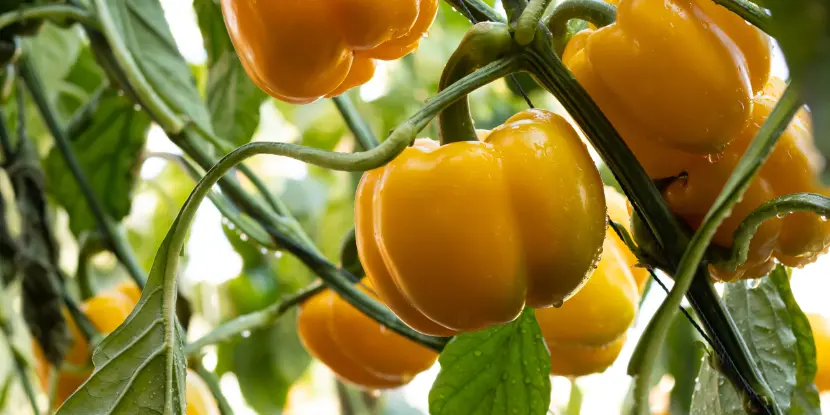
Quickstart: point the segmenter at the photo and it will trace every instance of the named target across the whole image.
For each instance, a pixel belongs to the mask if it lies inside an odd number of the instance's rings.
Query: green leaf
[[[159,0],[106,0],[108,10],[124,42],[142,73],[164,102],[175,112],[182,114],[208,132],[212,132],[211,122],[207,109],[200,97],[192,74],[188,65],[180,53],[168,26]]]
[[[183,335],[175,314],[176,288],[176,272],[167,268],[169,255],[178,255],[178,252],[168,252],[173,232],[170,232],[158,251],[146,286],[139,302],[126,321],[100,343],[92,357],[95,369],[92,375],[63,405],[58,411],[58,415],[83,414],[129,414],[138,413],[185,414],[185,364],[182,348]]]
[[[58,96],[57,107],[62,118],[67,119],[80,107],[89,99],[93,92],[101,86],[106,79],[106,74],[98,65],[92,50],[88,47],[84,47],[80,52],[77,58],[61,84]]]
[[[532,308],[526,308],[517,320],[505,325],[492,327],[482,331],[458,335],[449,342],[439,358],[441,370],[429,394],[429,407],[431,415],[454,414],[513,414],[542,415],[547,413],[550,402],[551,385],[549,376],[550,368],[550,358]]]
[[[228,140],[236,146],[249,143],[259,123],[260,114],[259,107],[268,96],[252,82],[245,72],[237,56],[226,30],[220,7],[215,0],[196,0],[194,4],[208,57],[208,67],[206,100],[216,134]]]
[[[789,286],[789,277],[784,267],[779,266],[767,277],[760,280],[735,282],[727,285],[724,296],[725,302],[750,352],[774,394],[774,398],[784,413],[813,414],[820,413],[818,393],[812,384],[816,369],[815,347],[807,319],[796,303]],[[742,397],[725,377],[714,369],[711,364],[704,364],[700,373],[700,387],[696,390],[692,404],[692,414],[744,414]]]
[[[218,358],[217,373],[233,372],[238,379],[242,393],[247,403],[260,413],[279,413],[285,405],[288,390],[305,371],[311,360],[298,338],[296,326],[296,310],[292,310],[277,323],[269,327],[218,345]],[[281,275],[278,281],[274,272],[262,266],[256,268],[243,270],[243,274],[224,285],[224,293],[235,312],[225,317],[229,319],[260,310],[279,300],[280,295],[291,291],[295,283],[285,276]]]
[[[72,68],[83,47],[83,34],[77,26],[66,29],[60,28],[47,22],[36,37],[28,37],[23,39],[23,49],[31,53],[30,60],[41,76],[45,88],[52,96],[61,90],[63,80]]]
[[[136,111],[133,103],[113,89],[109,89],[102,97],[89,125],[76,137],[71,137],[73,147],[85,173],[107,212],[114,220],[119,221],[129,213],[131,202],[131,195],[137,174],[137,168],[150,120],[146,112]],[[83,198],[79,197],[80,192],[75,181],[69,173],[63,159],[57,150],[53,148],[45,162],[45,171],[50,192],[69,214],[71,230],[77,235],[84,231],[96,229],[96,222]]]

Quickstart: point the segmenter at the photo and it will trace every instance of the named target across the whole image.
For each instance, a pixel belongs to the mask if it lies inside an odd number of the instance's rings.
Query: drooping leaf
[[[212,131],[211,121],[207,110],[200,97],[191,71],[178,49],[166,20],[159,0],[106,0],[105,4],[122,39],[137,65],[149,83],[169,107],[178,114],[183,115],[207,131]]]
[[[128,215],[131,205],[131,195],[137,173],[137,168],[150,120],[146,113],[135,110],[133,103],[113,90],[109,90],[102,97],[89,125],[76,137],[71,137],[75,153],[94,190],[109,215],[117,221]],[[52,149],[44,165],[50,192],[69,214],[71,230],[77,235],[84,231],[96,228],[96,222],[74,179],[57,149]]]
[[[182,350],[183,336],[175,314],[176,288],[176,271],[167,269],[169,255],[179,255],[169,250],[171,231],[159,249],[147,282],[138,304],[123,324],[105,338],[96,349],[92,358],[95,368],[92,375],[63,405],[58,411],[59,415],[81,414],[85,415],[150,413],[167,414],[185,414],[185,362]]]
[[[216,134],[238,146],[250,141],[259,123],[260,116],[259,107],[268,96],[252,82],[245,72],[237,56],[232,43],[226,31],[220,7],[215,0],[196,0],[194,4],[208,57],[208,69],[206,93],[206,101]]]
[[[549,377],[550,367],[550,358],[532,308],[527,308],[514,322],[473,333],[465,333],[457,336],[447,344],[439,359],[441,370],[429,394],[430,413],[434,415],[451,414],[546,414],[550,403],[551,382]]]
[[[780,266],[760,281],[741,281],[728,284],[724,296],[725,302],[751,354],[774,395],[775,401],[784,413],[820,414],[818,394],[812,383],[816,369],[815,347],[806,317],[795,302],[789,286],[789,277],[784,267]],[[701,369],[699,384],[692,401],[692,413],[712,415],[723,414],[745,414],[742,396],[726,378],[709,364],[704,364]]]

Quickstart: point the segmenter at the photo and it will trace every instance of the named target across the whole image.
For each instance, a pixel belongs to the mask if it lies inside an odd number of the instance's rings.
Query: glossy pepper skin
[[[815,384],[820,393],[830,391],[830,320],[821,315],[815,314],[808,314],[807,316],[810,322],[816,348],[816,356],[817,372],[815,378]]]
[[[563,61],[589,93],[623,137],[650,174],[665,177],[676,173],[665,174],[661,169],[673,167],[667,160],[675,160],[675,155],[668,157],[663,148],[691,153],[706,154],[719,152],[743,129],[751,114],[752,96],[764,86],[770,71],[770,47],[768,37],[729,11],[709,0],[622,0],[617,3],[617,22],[599,29],[581,32],[570,41],[563,56]],[[648,153],[660,154],[662,159],[648,158]]]
[[[562,376],[580,376],[603,371],[614,362],[624,344],[627,331],[634,321],[638,308],[641,292],[638,285],[644,285],[643,278],[649,275],[644,269],[635,267],[638,261],[611,227],[606,232],[601,260],[585,285],[571,298],[558,308],[536,309],[536,316],[551,355],[552,366],[551,374]],[[614,221],[622,224],[629,221],[624,198],[610,188],[606,188],[606,200],[609,206],[609,214]]]
[[[806,192],[830,195],[830,189],[821,185],[818,179],[821,163],[813,144],[808,114],[803,109],[782,134],[772,152],[753,180],[744,196],[718,230],[713,243],[725,247],[731,247],[733,233],[744,218],[766,201],[786,194]],[[754,97],[753,114],[748,124],[723,153],[680,166],[689,175],[670,184],[663,193],[671,209],[693,228],[697,228],[743,154],[769,115],[783,90],[784,84],[780,79],[772,79],[760,94]],[[814,213],[800,212],[780,218],[772,218],[763,223],[751,242],[747,262],[734,273],[715,267],[711,268],[713,276],[724,281],[763,276],[771,270],[776,259],[788,266],[801,266],[812,262],[830,247],[830,224]]]
[[[254,83],[273,97],[291,103],[308,103],[324,96],[329,97],[338,95],[371,79],[375,68],[375,59],[395,60],[415,50],[434,20],[438,7],[438,0],[328,0],[324,1],[296,0],[265,1],[249,0],[221,0],[221,6],[228,31],[241,63]]]
[[[605,203],[601,179],[584,144],[564,118],[544,110],[525,110],[489,133],[479,132],[480,142],[461,141],[441,146],[430,140],[420,139],[386,166],[365,173],[356,193],[356,237],[359,257],[380,298],[408,325],[424,334],[441,335],[477,330],[514,320],[526,305],[539,308],[560,305],[581,287],[597,260],[605,233]]]
[[[406,384],[417,374],[431,367],[438,357],[436,353],[387,329],[363,314],[331,291],[326,290],[303,303],[299,308],[298,321],[298,332],[301,341],[310,354],[328,366],[340,379],[366,389],[385,389],[398,387]]]

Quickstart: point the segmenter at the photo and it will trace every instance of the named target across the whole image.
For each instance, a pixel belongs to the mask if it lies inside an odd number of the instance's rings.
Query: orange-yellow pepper
[[[215,399],[210,389],[203,379],[195,372],[188,368],[186,371],[186,400],[187,404],[186,411],[186,415],[219,415],[220,413]]]
[[[618,5],[616,22],[603,28],[581,32],[570,41],[562,59],[596,102],[652,175],[669,176],[679,172],[671,170],[675,155],[665,153],[663,148],[707,155],[720,151],[743,129],[751,114],[752,96],[764,86],[770,73],[770,44],[767,36],[729,11],[709,0],[620,0]]]
[[[58,407],[83,384],[92,373],[89,345],[84,336],[71,317],[65,312],[73,342],[65,357],[64,363],[58,375],[54,406]],[[114,289],[102,292],[81,304],[80,309],[98,331],[103,334],[107,334],[113,331],[128,317],[135,305],[134,301],[129,297],[121,292],[129,283],[124,283]],[[45,391],[48,386],[48,378],[52,368],[43,356],[42,351],[37,343],[33,341],[37,361],[37,372]]]
[[[444,335],[459,331],[473,331],[515,320],[525,305],[537,308],[563,304],[584,283],[598,257],[606,229],[604,193],[601,179],[584,143],[564,118],[546,111],[530,110],[517,114],[478,142],[461,141],[439,146],[434,141],[421,139],[384,167],[365,173],[356,193],[356,237],[359,257],[380,298],[405,322],[414,329],[427,334]]]
[[[320,1],[298,0],[265,1],[249,0],[221,0],[221,6],[228,31],[241,63],[254,83],[273,97],[291,103],[308,103],[324,96],[329,97],[338,95],[371,79],[374,73],[375,59],[394,60],[414,51],[434,20],[438,7],[438,0],[338,0]]]
[[[602,257],[587,283],[571,298],[558,308],[536,309],[536,316],[551,355],[552,366],[551,374],[563,376],[580,376],[603,371],[614,362],[624,344],[627,331],[633,323],[637,312],[641,293],[638,285],[643,286],[648,274],[646,270],[636,267],[637,260],[612,228],[608,228],[604,242]],[[621,224],[629,222],[625,199],[611,188],[606,188],[605,194],[612,220]]]
[[[821,392],[830,391],[830,320],[821,315],[815,314],[807,314],[811,326],[816,349],[816,356],[817,372],[815,378],[815,382],[817,389]]]
[[[438,357],[437,353],[400,335],[389,330],[356,309],[331,291],[326,290],[303,303],[299,308],[298,321],[298,331],[300,339],[310,354],[328,366],[340,379],[367,389],[384,389],[398,387],[406,384],[417,374],[431,367]]]
[[[731,248],[733,233],[744,218],[766,201],[787,194],[807,192],[830,196],[830,190],[818,181],[821,162],[813,145],[808,113],[803,109],[782,134],[772,152],[753,180],[743,198],[733,209],[731,214],[719,228],[714,238],[714,244]],[[785,83],[774,77],[760,94],[754,97],[753,113],[748,125],[722,153],[697,162],[678,166],[688,173],[688,178],[682,178],[668,186],[664,193],[670,208],[694,228],[698,226],[747,148],[769,115],[783,90]],[[774,265],[773,257],[788,266],[801,266],[812,262],[830,247],[830,223],[814,213],[800,212],[780,218],[772,218],[763,223],[751,242],[747,262],[734,273],[713,266],[713,274],[717,279],[728,281],[740,278],[751,278],[765,275]]]

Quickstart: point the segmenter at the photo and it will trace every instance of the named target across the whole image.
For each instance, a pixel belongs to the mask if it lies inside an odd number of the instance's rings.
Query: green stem
[[[745,218],[733,234],[733,246],[731,256],[728,262],[722,265],[732,271],[745,262],[748,256],[750,242],[760,226],[767,220],[797,212],[809,212],[821,216],[825,221],[830,215],[830,198],[818,194],[802,193],[785,195],[768,201],[761,205]]]
[[[216,375],[212,372],[207,370],[202,363],[201,360],[197,360],[193,365],[196,372],[205,382],[216,400],[220,415],[233,415],[233,411],[229,403],[223,393],[220,386]]]
[[[100,25],[93,15],[82,9],[74,6],[55,4],[47,4],[38,6],[22,7],[18,9],[4,13],[0,17],[0,30],[12,24],[32,19],[47,19],[53,21],[63,21],[68,20],[77,22],[89,27],[97,29]]]
[[[109,6],[107,0],[94,0],[95,9],[100,23],[100,29],[110,46],[112,56],[122,71],[126,81],[139,100],[152,115],[155,121],[169,134],[178,134],[183,130],[186,124],[184,120],[175,113],[161,98],[147,80],[124,42],[109,10]]]
[[[81,166],[74,153],[65,131],[58,120],[54,108],[45,93],[43,84],[39,76],[29,62],[27,55],[24,53],[19,62],[20,73],[47,127],[54,138],[55,144],[64,159],[79,187],[95,219],[100,232],[107,240],[113,252],[126,269],[133,280],[142,288],[146,282],[146,276],[134,255],[125,237],[118,229],[116,225],[106,212],[90,184]]]
[[[558,55],[562,54],[568,41],[574,34],[569,32],[568,22],[573,19],[578,19],[586,21],[593,24],[598,27],[608,26],[616,21],[616,7],[613,5],[600,0],[566,0],[555,7],[548,18],[546,25],[550,31],[553,37],[553,46]]]
[[[655,366],[655,360],[651,357],[656,356],[680,304],[689,289],[697,269],[717,229],[749,186],[752,178],[762,165],[758,160],[765,160],[773,148],[778,139],[802,104],[796,84],[790,84],[738,164],[693,237],[681,259],[675,274],[675,284],[671,292],[649,323],[631,361],[629,371],[637,374],[637,390],[635,407],[639,406],[642,413],[646,413],[648,406],[648,383]],[[773,395],[767,384],[762,381],[750,386],[762,396],[769,398],[764,406],[771,406],[772,413],[782,413],[771,398]]]
[[[342,94],[332,99],[347,125],[353,134],[356,141],[363,150],[369,150],[378,146],[379,142],[367,124],[346,94]]]
[[[569,395],[568,404],[565,413],[567,415],[580,415],[583,401],[583,396],[581,391],[577,383],[575,378],[570,378],[571,389]]]
[[[305,249],[297,240],[287,238],[283,235],[275,233],[284,239],[279,242],[320,276],[327,285],[358,310],[374,319],[391,330],[426,346],[436,349],[442,348],[445,343],[444,339],[423,335],[412,330],[397,318],[392,312],[356,287],[352,283],[339,269],[320,255],[316,249],[312,250]],[[247,158],[261,154],[268,154],[284,156],[291,154],[284,143],[256,142],[241,146],[224,157],[206,173],[202,180],[198,183],[185,203],[173,228],[168,248],[170,253],[179,253],[183,247],[186,236],[199,204],[224,174]],[[168,255],[166,267],[167,273],[178,268],[178,255]],[[416,131],[405,141],[411,141]]]
[[[507,55],[512,51],[512,39],[507,25],[497,23],[486,22],[475,25],[467,32],[458,47],[448,60],[442,73],[439,83],[439,92],[452,86],[461,78],[471,73],[481,66]],[[444,109],[438,116],[438,123],[439,137],[442,145],[463,141],[478,141],[467,98],[463,97],[453,104]]]
[[[281,316],[292,308],[301,304],[306,300],[326,289],[326,285],[316,281],[291,297],[258,311],[243,315],[221,324],[202,337],[184,346],[183,351],[185,355],[193,355],[198,353],[202,347],[226,341],[239,334],[246,331],[254,331],[275,324]]]
[[[255,222],[242,216],[238,209],[233,203],[223,196],[215,191],[208,192],[208,198],[217,209],[223,217],[227,219],[242,232],[250,237],[251,240],[261,246],[274,251],[280,249],[273,242],[268,234]],[[202,177],[195,167],[182,156],[176,154],[160,152],[150,152],[145,154],[145,158],[155,157],[163,159],[173,163],[177,165],[181,168],[197,183]]]
[[[714,0],[715,3],[720,5],[736,14],[751,24],[755,26],[769,35],[774,36],[772,32],[773,25],[772,18],[764,9],[748,0]]]
[[[461,13],[467,18],[474,23],[482,21],[490,21],[503,23],[507,22],[505,18],[484,2],[481,0],[444,0],[456,10]]]
[[[527,45],[531,43],[535,35],[537,27],[545,11],[553,0],[531,0],[519,18],[516,27],[514,38],[517,43],[522,46]]]

